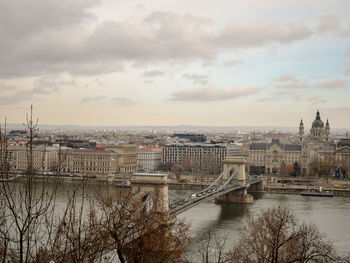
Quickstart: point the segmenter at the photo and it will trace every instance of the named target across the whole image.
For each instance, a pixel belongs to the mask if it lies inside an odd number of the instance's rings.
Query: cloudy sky
[[[0,0],[0,106],[1,118],[7,117],[9,123],[22,123],[26,112],[32,103],[41,124],[120,125],[206,125],[229,126],[239,125],[284,126],[297,126],[302,116],[305,126],[309,127],[318,108],[321,112],[321,118],[330,120],[331,128],[350,128],[350,0],[192,0],[127,0]]]

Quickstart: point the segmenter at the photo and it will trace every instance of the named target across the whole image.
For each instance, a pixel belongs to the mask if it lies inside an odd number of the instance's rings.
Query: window
[[[279,155],[278,151],[274,150],[273,152],[272,161],[274,162],[278,162]]]

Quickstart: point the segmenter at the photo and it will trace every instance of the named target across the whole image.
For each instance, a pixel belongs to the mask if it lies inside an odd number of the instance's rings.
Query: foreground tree
[[[228,263],[230,260],[230,254],[226,252],[227,242],[227,236],[220,236],[209,232],[207,238],[198,244],[196,257],[198,261],[198,262],[205,263]]]
[[[37,253],[43,248],[47,246],[47,241],[51,236],[53,232],[53,226],[52,222],[55,206],[56,192],[58,184],[58,180],[49,181],[44,178],[35,184],[34,151],[34,139],[38,131],[37,122],[33,120],[33,108],[27,117],[27,121],[25,125],[27,138],[26,146],[27,168],[21,182],[12,182],[10,175],[10,165],[12,160],[7,147],[7,142],[6,123],[4,129],[0,129],[1,149],[1,171],[0,194],[0,238],[1,254],[3,262],[34,262]],[[52,223],[47,225],[48,221]]]
[[[98,262],[129,262],[153,262],[178,262],[189,241],[188,226],[175,218],[170,218],[167,212],[161,213],[157,206],[157,202],[151,203],[149,198],[145,198],[130,189],[126,189],[113,197],[100,191],[96,193],[86,193],[84,179],[67,196],[67,203],[56,207],[56,194],[60,185],[60,179],[58,175],[54,179],[42,178],[37,179],[33,162],[34,148],[34,139],[38,131],[37,124],[33,119],[31,111],[26,123],[27,135],[27,170],[20,182],[9,181],[11,159],[7,147],[6,127],[0,130],[0,143],[1,147],[0,156],[1,165],[0,192],[0,262],[31,262],[42,263],[53,262],[57,263],[71,262],[75,263]],[[59,166],[56,171],[61,171]],[[59,162],[64,161],[59,158]]]
[[[158,200],[151,200],[149,196],[144,197],[139,196],[130,189],[125,189],[124,191],[120,191],[118,195],[113,197],[99,194],[97,197],[98,204],[98,210],[102,211],[101,217],[102,221],[98,228],[109,236],[110,242],[110,249],[117,252],[118,257],[121,263],[127,262],[130,263],[134,262],[155,263],[178,262],[185,249],[190,241],[188,225],[181,220],[174,218],[169,218],[168,212],[160,212],[158,205]]]
[[[304,263],[321,263],[340,262],[333,247],[319,232],[315,226],[298,222],[291,212],[288,208],[279,206],[265,210],[256,216],[250,215],[244,228],[240,239],[230,254],[230,262],[235,263],[291,263],[295,262]]]

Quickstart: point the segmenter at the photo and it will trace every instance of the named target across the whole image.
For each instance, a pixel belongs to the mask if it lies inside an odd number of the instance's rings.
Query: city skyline
[[[39,0],[27,2],[0,0],[0,106],[2,118],[6,116],[9,123],[22,123],[32,103],[41,124],[65,125],[74,124],[86,126],[116,126],[139,125],[155,126],[178,125],[213,126],[259,126],[298,127],[301,117],[308,128],[314,119],[316,111],[320,110],[322,121],[329,119],[331,128],[350,128],[349,84],[350,70],[350,20],[347,15],[350,3],[344,0],[328,1],[260,1],[222,1],[218,4],[213,1],[127,1],[102,0],[98,1]]]

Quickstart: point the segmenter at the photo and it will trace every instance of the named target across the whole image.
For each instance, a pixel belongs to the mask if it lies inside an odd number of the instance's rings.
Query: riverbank
[[[260,192],[286,194],[299,194],[304,191],[311,190],[318,190],[321,185],[323,190],[333,192],[334,196],[343,196],[350,197],[350,188],[345,188],[350,182],[348,181],[327,181],[323,179],[317,179],[313,178],[312,180],[303,178],[292,178],[293,182],[292,184],[288,183],[279,183],[282,182],[286,182],[292,179],[275,178],[272,181],[270,177]],[[36,180],[53,180],[58,179],[64,182],[82,182],[90,184],[107,184],[116,185],[131,179],[130,176],[116,177],[105,176],[95,177],[87,176],[83,177],[79,176],[61,176],[58,178],[53,175],[36,175]],[[204,182],[192,182],[190,181],[180,182],[171,179],[167,182],[169,183],[169,189],[176,190],[200,190],[209,186],[210,182],[206,181]],[[17,178],[17,180],[21,180],[21,178]]]
[[[304,191],[315,191],[319,190],[319,187],[312,187],[304,185],[267,185],[263,188],[262,192],[272,193],[285,194],[299,194]],[[350,197],[350,189],[342,189],[331,187],[323,187],[322,190],[324,191],[328,191],[332,192],[335,196],[341,196]]]

